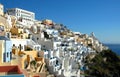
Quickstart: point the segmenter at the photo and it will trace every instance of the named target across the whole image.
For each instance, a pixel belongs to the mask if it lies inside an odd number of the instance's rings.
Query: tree
[[[34,65],[35,68],[36,63],[36,62],[37,61],[33,60],[29,63],[32,65]]]

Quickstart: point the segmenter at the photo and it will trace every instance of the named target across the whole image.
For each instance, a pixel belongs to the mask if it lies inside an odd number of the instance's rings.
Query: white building
[[[12,45],[14,45],[18,47],[21,45],[21,50],[24,51],[25,49],[25,45],[28,46],[34,50],[39,51],[41,50],[41,45],[40,45],[36,43],[30,39],[11,39],[12,43]]]
[[[11,23],[12,20],[10,15],[6,14],[5,13],[6,20],[8,23],[10,28],[12,28],[12,21]]]
[[[0,63],[6,62],[10,62],[12,58],[12,52],[11,51],[12,47],[11,40],[10,40],[4,36],[0,36]]]
[[[4,7],[0,2],[0,15],[3,16],[4,12]]]
[[[8,9],[7,12],[10,16],[11,15],[16,16],[18,20],[22,22],[22,23],[28,27],[32,26],[34,23],[33,22],[35,19],[35,13],[25,10],[18,8],[10,8],[12,9]]]

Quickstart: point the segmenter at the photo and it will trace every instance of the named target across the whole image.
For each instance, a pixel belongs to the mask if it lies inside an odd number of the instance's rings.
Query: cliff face
[[[98,77],[120,77],[120,57],[118,57],[115,53],[110,50],[103,50],[103,51],[97,54],[93,59],[89,60],[88,59],[87,57],[86,62],[86,67],[87,65],[89,69],[85,71],[85,73],[93,77],[93,76]]]

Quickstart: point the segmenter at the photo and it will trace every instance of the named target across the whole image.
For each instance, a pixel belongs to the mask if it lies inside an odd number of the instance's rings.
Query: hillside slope
[[[105,50],[101,52],[96,55],[93,59],[90,60],[89,61],[87,57],[86,61],[86,65],[87,65],[89,69],[85,71],[85,73],[93,77],[93,76],[98,77],[120,77],[120,59],[115,53],[110,50]]]

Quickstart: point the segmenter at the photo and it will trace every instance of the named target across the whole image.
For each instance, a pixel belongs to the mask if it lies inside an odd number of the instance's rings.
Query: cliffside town
[[[10,75],[13,77],[84,77],[84,70],[88,69],[84,62],[85,59],[88,54],[93,59],[95,55],[103,50],[107,50],[108,48],[101,43],[95,36],[93,32],[89,35],[78,32],[74,32],[68,29],[65,25],[60,23],[56,23],[51,20],[48,19],[40,20],[35,19],[35,13],[25,10],[18,8],[13,8],[9,9],[8,8],[6,12],[4,12],[4,7],[1,3],[0,6],[0,77],[9,76]]]

